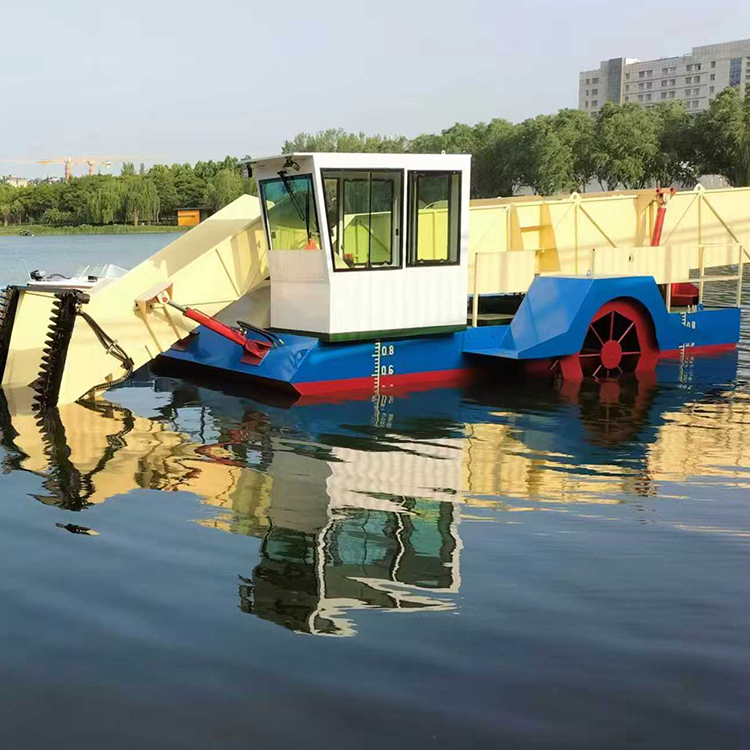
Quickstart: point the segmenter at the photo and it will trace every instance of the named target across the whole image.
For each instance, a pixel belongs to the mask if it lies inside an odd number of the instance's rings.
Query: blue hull
[[[643,324],[651,327],[657,356],[689,356],[734,348],[739,338],[740,311],[736,308],[709,309],[668,313],[656,283],[649,277],[580,278],[576,277],[537,277],[509,325],[480,326],[453,333],[359,342],[329,343],[314,337],[277,332],[284,344],[272,349],[256,366],[242,361],[242,351],[236,344],[203,327],[164,356],[170,361],[207,367],[229,376],[252,378],[268,384],[289,386],[300,395],[328,395],[347,392],[379,393],[384,390],[459,384],[483,369],[551,361],[576,355],[583,349],[596,313],[612,302],[625,301],[629,309],[641,311]]]

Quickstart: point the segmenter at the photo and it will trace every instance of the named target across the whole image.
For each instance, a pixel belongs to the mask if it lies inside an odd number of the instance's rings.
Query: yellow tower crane
[[[65,182],[70,182],[72,175],[72,166],[75,164],[87,164],[89,169],[89,175],[91,176],[95,174],[96,165],[102,165],[110,169],[112,161],[129,161],[147,158],[142,156],[104,156],[100,157],[60,157],[38,160],[37,163],[42,164],[64,164],[64,172]]]

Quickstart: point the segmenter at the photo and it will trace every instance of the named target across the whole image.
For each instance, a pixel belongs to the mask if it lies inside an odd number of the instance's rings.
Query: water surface
[[[68,405],[42,419],[1,409],[0,542],[3,549],[0,692],[4,709],[0,735],[5,747],[271,747],[301,744],[311,748],[471,746],[526,748],[741,748],[748,737],[750,507],[750,392],[745,341],[737,355],[662,363],[653,381],[557,387],[552,384],[442,389],[396,398],[386,395],[340,403],[268,404],[268,393],[222,391],[215,382],[177,380],[144,372],[95,406]],[[91,240],[84,252],[129,266],[169,239],[158,235],[105,238],[12,238],[53,241],[38,253],[49,271],[60,240],[72,264],[81,239]]]
[[[28,237],[18,236],[0,236],[0,282],[3,286],[12,283],[24,283],[28,277],[27,270],[41,269],[49,274],[58,273],[71,276],[79,266],[112,263],[130,269],[181,235],[177,233],[155,233],[150,234],[95,235],[44,235]]]

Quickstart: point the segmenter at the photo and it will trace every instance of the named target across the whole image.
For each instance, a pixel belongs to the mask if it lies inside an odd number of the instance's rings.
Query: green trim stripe
[[[315,337],[325,342],[334,343],[341,342],[404,338],[451,333],[465,330],[467,325],[458,325],[425,327],[355,332],[346,332],[330,334],[296,330],[274,328],[271,330],[294,334]]]

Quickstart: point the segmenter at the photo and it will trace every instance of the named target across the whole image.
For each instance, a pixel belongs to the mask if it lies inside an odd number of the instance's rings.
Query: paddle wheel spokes
[[[588,327],[580,353],[562,358],[554,363],[552,369],[566,379],[589,377],[599,380],[616,379],[626,373],[652,371],[655,367],[659,352],[648,313],[639,305],[628,300],[614,300],[601,307],[593,317]]]

